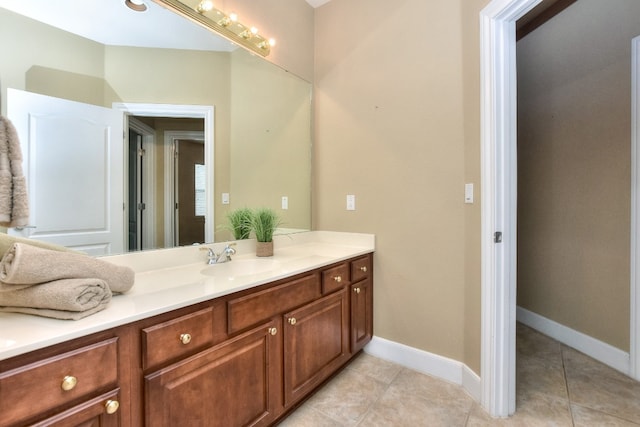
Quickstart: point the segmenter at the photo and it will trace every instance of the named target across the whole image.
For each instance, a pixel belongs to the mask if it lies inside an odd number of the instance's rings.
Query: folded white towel
[[[76,252],[63,252],[41,248],[21,243],[14,243],[1,259],[0,264],[0,292],[11,291],[61,279],[90,278],[100,279],[106,282],[112,292],[117,293],[127,292],[134,285],[135,273],[131,268],[114,264]]]
[[[111,299],[112,294],[106,283],[99,279],[63,279],[25,288],[0,292],[0,311],[32,314],[60,319],[69,319],[76,320],[105,309]]]

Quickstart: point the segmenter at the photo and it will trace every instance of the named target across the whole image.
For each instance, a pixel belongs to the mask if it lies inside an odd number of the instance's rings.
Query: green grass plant
[[[280,219],[274,210],[267,208],[261,208],[253,211],[252,226],[253,231],[258,242],[269,242],[273,240],[273,235],[280,223]]]
[[[235,239],[238,240],[248,239],[250,235],[253,225],[253,213],[251,209],[247,208],[240,208],[227,213],[227,219],[230,225],[230,229],[233,234]]]

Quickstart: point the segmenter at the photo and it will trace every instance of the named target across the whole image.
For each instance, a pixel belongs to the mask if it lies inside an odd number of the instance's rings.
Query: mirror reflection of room
[[[23,7],[15,2],[0,1],[0,33],[16,42],[0,45],[0,54],[14,59],[0,64],[1,110],[9,115],[24,140],[25,173],[30,190],[32,211],[29,228],[5,230],[11,234],[56,243],[97,255],[233,239],[225,223],[227,211],[243,207],[276,209],[282,218],[281,233],[310,229],[311,146],[310,137],[310,84],[264,60],[243,50],[153,3],[143,15],[127,11],[139,27],[121,40],[114,39],[120,31],[114,27],[98,41],[56,27],[57,22],[44,23],[8,9]],[[195,163],[188,193],[166,183],[166,132],[205,132],[201,118],[154,117],[140,118],[124,108],[112,115],[115,104],[198,106],[213,108],[210,157],[202,160],[199,196],[195,191]],[[107,115],[102,124],[93,128],[87,124],[97,120],[86,116],[62,116],[56,120],[36,120],[37,135],[47,135],[47,141],[32,138],[24,117],[63,112],[61,105],[71,109],[81,108]],[[139,128],[152,129],[153,146],[133,148],[128,137],[124,149],[117,136],[131,131],[137,122],[141,146],[145,139]],[[155,18],[179,20],[169,41],[153,22]],[[179,203],[191,197],[198,198],[201,215],[196,215],[195,207]],[[188,230],[180,218],[188,213],[199,230]],[[153,162],[147,165],[133,154],[152,152]],[[120,2],[98,2],[99,7],[126,9]],[[144,176],[153,175],[153,188],[145,188]],[[200,149],[209,144],[205,137],[185,138],[201,141]],[[48,16],[47,5],[42,2],[40,14]],[[65,3],[59,2],[54,9],[64,11]],[[177,122],[193,121],[186,129]],[[288,200],[287,210],[282,208],[282,197]],[[87,139],[97,141],[93,146],[86,144]]]

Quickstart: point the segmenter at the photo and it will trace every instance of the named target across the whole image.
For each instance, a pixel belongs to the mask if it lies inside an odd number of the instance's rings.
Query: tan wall
[[[465,206],[464,228],[465,232],[465,261],[464,265],[465,277],[464,322],[464,357],[462,361],[476,373],[480,374],[481,350],[481,219],[480,121],[480,86],[479,13],[491,0],[460,0],[462,7],[462,52],[464,107],[464,149],[465,183],[475,183],[475,204]]]
[[[291,74],[256,57],[237,52],[232,53],[231,104],[231,117],[248,117],[251,121],[251,127],[244,121],[231,120],[231,209],[247,207],[252,208],[266,207],[274,209],[280,217],[282,227],[293,229],[311,229],[311,122],[311,85],[300,79],[292,78]],[[289,207],[286,211],[281,209],[281,196],[288,196]]]
[[[61,87],[70,90],[67,99],[97,104],[102,104],[102,93],[104,62],[104,46],[45,25],[0,8],[0,45],[0,96],[1,100],[0,113],[6,114],[6,89],[11,88],[32,91],[52,96],[59,96]]]
[[[518,304],[529,310],[621,349],[629,352],[629,319],[630,171],[631,39],[640,34],[640,2],[628,0],[604,3],[598,0],[581,0],[518,43],[519,126],[518,143],[519,155]]]
[[[382,0],[336,0],[316,9],[315,142],[315,228],[322,229],[376,233],[375,335],[457,360],[465,360],[465,243],[466,210],[463,200],[465,177],[465,148],[464,107],[461,2],[409,0],[390,3]],[[356,212],[345,211],[346,194],[356,195]],[[470,366],[478,366],[473,355]]]

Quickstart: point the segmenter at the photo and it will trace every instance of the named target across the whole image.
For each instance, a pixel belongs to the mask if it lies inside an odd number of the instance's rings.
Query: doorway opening
[[[481,147],[482,183],[482,337],[481,374],[483,407],[494,417],[505,417],[515,412],[515,359],[516,283],[516,202],[517,198],[516,181],[516,94],[517,88],[515,50],[515,22],[542,0],[494,0],[481,11]],[[635,314],[638,296],[634,260],[632,259],[631,295],[633,300],[631,322],[630,375],[638,379],[638,336],[640,328]],[[499,232],[503,238],[500,242],[494,241],[494,235]],[[632,218],[632,223],[636,223],[638,219]]]
[[[129,182],[126,187],[129,193],[129,230],[127,234],[130,246],[139,249],[177,246],[180,242],[179,237],[180,229],[176,221],[176,211],[180,208],[175,166],[177,134],[180,138],[198,141],[202,155],[198,162],[198,173],[194,172],[192,181],[193,191],[199,203],[199,214],[200,232],[194,239],[200,243],[213,241],[214,225],[214,141],[213,106],[152,104],[114,103],[113,108],[125,111],[125,127],[131,129],[130,155],[126,162],[129,168]],[[179,126],[180,121],[192,123],[185,128]],[[141,139],[142,147],[137,146]],[[194,127],[193,123],[201,123]],[[136,156],[136,160],[129,157]]]

